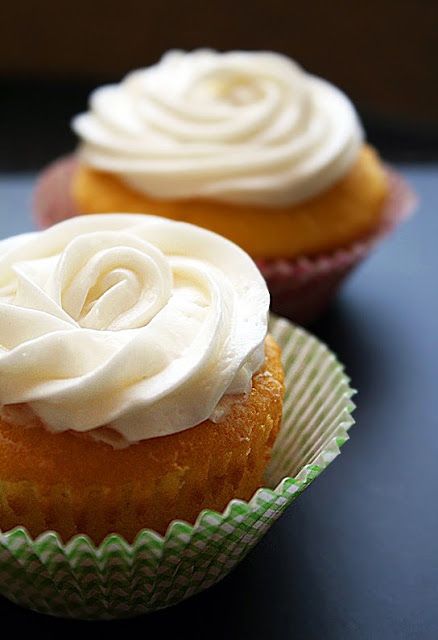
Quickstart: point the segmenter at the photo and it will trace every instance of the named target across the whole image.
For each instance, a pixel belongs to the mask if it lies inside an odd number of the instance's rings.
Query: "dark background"
[[[370,141],[378,145],[387,158],[430,160],[436,158],[438,143],[438,85],[437,78],[438,42],[438,2],[434,0],[310,0],[305,2],[289,0],[125,0],[121,1],[107,0],[17,0],[1,2],[0,31],[0,140],[9,152],[0,155],[0,171],[33,170],[73,146],[75,141],[67,126],[70,117],[85,108],[87,95],[99,83],[118,80],[131,69],[154,63],[169,48],[193,48],[207,46],[220,49],[273,49],[293,57],[311,72],[329,79],[346,91],[357,105],[366,123]]]
[[[393,234],[351,278],[330,311],[313,329],[340,357],[359,392],[351,439],[338,459],[287,512],[243,563],[217,587],[175,608],[129,622],[96,623],[65,622],[31,614],[0,599],[2,628],[57,638],[69,630],[82,634],[124,633],[144,637],[329,640],[435,640],[438,636],[438,420],[437,416],[438,356],[437,320],[438,228],[438,3],[434,0],[299,2],[273,0],[190,2],[33,1],[2,2],[0,21],[0,237],[32,228],[31,197],[36,171],[52,158],[73,148],[75,141],[67,126],[71,116],[85,108],[87,94],[98,83],[119,79],[132,68],[155,62],[167,48],[209,46],[218,48],[275,49],[293,56],[309,70],[337,83],[353,98],[365,122],[370,140],[408,179],[420,198],[417,215]]]
[[[48,0],[17,0],[2,3],[2,26],[0,42],[0,74],[10,77],[91,78],[118,78],[129,69],[152,63],[167,49],[206,46],[222,49],[274,49],[294,57],[310,70],[329,79],[347,90],[355,102],[389,119],[404,118],[415,125],[420,121],[438,124],[438,90],[433,62],[438,59],[438,4],[433,0],[370,0],[366,2],[311,0],[307,2],[280,0],[226,0],[146,1],[76,0],[72,2]]]

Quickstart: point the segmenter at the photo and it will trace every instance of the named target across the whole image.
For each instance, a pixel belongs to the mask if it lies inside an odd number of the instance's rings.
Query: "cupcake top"
[[[0,242],[0,408],[26,404],[50,430],[88,432],[103,426],[110,427],[129,443],[184,430],[220,414],[231,395],[247,393],[251,387],[251,378],[264,361],[264,340],[266,336],[269,296],[264,280],[248,255],[231,242],[209,231],[187,224],[145,215],[111,214],[76,217],[44,231],[17,236]]]
[[[158,64],[129,74],[120,84],[101,87],[91,94],[89,112],[77,116],[71,125],[81,139],[80,158],[86,165],[115,174],[137,190],[157,199],[172,200],[197,198],[264,206],[286,206],[309,198],[328,188],[345,174],[354,163],[363,140],[362,129],[353,106],[344,94],[326,81],[308,74],[289,58],[276,53],[236,51],[225,53],[202,49],[192,52],[172,51],[163,56]]]

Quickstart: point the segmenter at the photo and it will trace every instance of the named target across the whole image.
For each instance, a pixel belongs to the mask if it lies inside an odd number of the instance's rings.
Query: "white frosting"
[[[269,300],[269,296],[264,280],[248,255],[228,240],[195,226],[146,215],[111,214],[79,217],[61,223],[45,231],[18,236],[0,242],[0,407],[24,403],[52,430],[86,432],[107,424],[129,442],[177,432],[191,427],[214,415],[226,394],[241,394],[250,391],[252,376],[263,362]]]
[[[170,51],[154,66],[131,73],[120,84],[101,87],[91,95],[89,112],[75,117],[72,127],[81,139],[80,157],[85,164],[116,174],[134,188],[158,199],[206,198],[233,203],[280,206],[296,203],[322,192],[345,174],[354,162],[363,140],[362,128],[352,104],[344,94],[332,85],[305,72],[291,60],[279,54],[264,52],[239,52],[220,53],[210,50],[198,50],[190,53]]]

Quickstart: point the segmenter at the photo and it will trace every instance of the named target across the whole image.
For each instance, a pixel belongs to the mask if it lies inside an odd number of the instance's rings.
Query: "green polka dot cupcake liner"
[[[265,486],[259,489],[249,501],[232,500],[222,513],[206,510],[202,511],[193,525],[178,520],[171,523],[164,537],[151,530],[141,530],[132,545],[115,533],[96,546],[86,535],[76,535],[65,545],[55,531],[47,531],[34,540],[23,527],[0,533],[0,593],[14,603],[42,613],[60,617],[92,620],[131,617],[152,612],[173,605],[214,585],[230,572],[247,554],[281,515],[338,455],[352,425],[353,393],[342,366],[326,346],[302,329],[281,318],[271,317],[270,330],[282,348],[286,388],[282,425],[265,478]]]

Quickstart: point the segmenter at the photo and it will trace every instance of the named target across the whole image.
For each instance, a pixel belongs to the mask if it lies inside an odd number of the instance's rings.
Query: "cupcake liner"
[[[361,240],[334,252],[312,258],[262,260],[256,261],[265,278],[271,294],[271,310],[275,313],[289,318],[302,325],[308,325],[315,321],[327,308],[346,278],[368,255],[376,244],[414,211],[417,200],[415,195],[403,177],[391,168],[386,168],[389,184],[389,195],[385,204],[381,222],[374,232]]]
[[[284,511],[339,453],[339,448],[348,438],[347,431],[353,423],[351,398],[353,394],[343,368],[326,346],[315,338],[286,320],[271,316],[270,330],[282,348],[286,389],[282,426],[266,474],[266,486],[258,490],[249,502],[233,499],[222,513],[206,510],[202,511],[194,525],[179,521],[171,522],[164,538],[151,530],[142,530],[132,545],[116,534],[110,535],[97,547],[86,535],[77,535],[65,545],[55,532],[46,532],[34,540],[23,527],[0,533],[0,593],[14,602],[34,610],[56,616],[86,619],[109,619],[135,616],[172,605],[211,586],[223,578],[250,550]]]
[[[61,157],[53,162],[44,169],[37,180],[35,190],[33,196],[33,210],[35,221],[38,227],[42,228],[46,228],[80,213],[74,202],[70,192],[73,176],[76,169],[77,161],[74,154]]]
[[[331,253],[310,258],[289,259],[257,260],[258,265],[266,280],[271,294],[271,308],[274,313],[287,317],[300,324],[307,325],[316,320],[327,308],[342,283],[349,274],[370,252],[376,243],[388,233],[415,209],[416,197],[406,182],[400,174],[387,167],[390,189],[389,196],[385,205],[381,224],[372,234],[357,242]],[[76,164],[75,155],[70,155],[54,162],[42,173],[37,183],[34,199],[34,208],[37,224],[43,228],[79,213],[70,194],[70,187]]]

